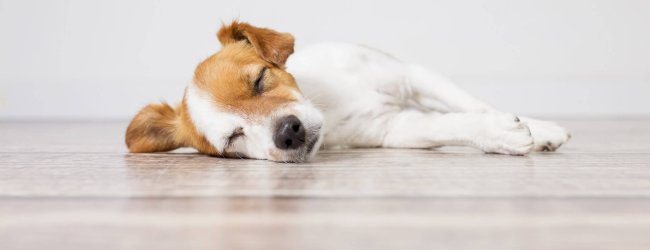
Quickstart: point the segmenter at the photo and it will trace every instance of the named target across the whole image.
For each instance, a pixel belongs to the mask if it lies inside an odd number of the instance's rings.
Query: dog
[[[310,46],[290,57],[294,51],[294,38],[291,34],[254,26],[243,22],[235,21],[221,27],[217,34],[221,49],[198,65],[179,106],[173,107],[165,103],[147,105],[138,112],[127,128],[125,141],[130,152],[139,153],[170,151],[182,147],[193,147],[201,153],[221,157],[263,159],[281,162],[303,162],[315,155],[320,148],[361,148],[375,147],[398,148],[434,148],[444,146],[464,146],[476,148],[484,152],[511,155],[525,155],[532,151],[553,151],[569,140],[571,134],[557,124],[501,112],[466,93],[449,80],[419,65],[405,63],[379,50],[359,45],[330,43]]]

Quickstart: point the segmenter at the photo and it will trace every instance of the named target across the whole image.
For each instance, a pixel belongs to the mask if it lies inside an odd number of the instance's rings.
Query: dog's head
[[[324,116],[302,94],[292,75],[285,71],[285,61],[293,53],[294,39],[290,34],[252,26],[246,23],[234,22],[232,24],[222,27],[217,36],[222,45],[221,50],[198,65],[193,80],[186,89],[183,102],[179,107],[173,109],[165,104],[153,104],[146,107],[138,113],[127,130],[126,142],[131,152],[149,152],[164,151],[184,146],[196,147],[200,152],[227,157],[235,157],[265,159],[276,161],[299,162],[306,160],[318,150],[322,137],[321,128]]]

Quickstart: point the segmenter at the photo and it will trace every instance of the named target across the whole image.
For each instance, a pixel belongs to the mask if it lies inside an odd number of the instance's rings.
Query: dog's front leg
[[[476,148],[488,153],[496,153],[514,155],[521,155],[529,153],[533,147],[533,140],[529,128],[514,115],[499,113],[425,113],[412,110],[397,113],[387,125],[387,132],[383,143],[383,147],[404,148],[430,148],[442,146],[467,146]]]

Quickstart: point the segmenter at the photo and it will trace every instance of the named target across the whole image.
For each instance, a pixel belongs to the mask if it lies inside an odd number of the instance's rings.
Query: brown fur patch
[[[167,104],[151,104],[144,107],[135,117],[131,122],[127,129],[125,141],[130,151],[139,153],[150,152],[168,151],[183,146],[183,140],[177,139],[178,122],[178,118],[173,108]]]
[[[150,104],[143,108],[134,118],[127,129],[126,136],[126,143],[130,152],[137,153],[160,152],[168,151],[183,147],[192,146],[202,153],[212,155],[220,155],[211,145],[194,127],[189,117],[185,103],[175,109],[164,103],[162,104]]]
[[[229,25],[224,25],[217,34],[217,36],[222,45],[225,45],[241,41],[246,41],[252,45],[261,58],[279,67],[283,67],[287,59],[294,51],[294,38],[291,34],[278,32],[270,29],[256,27],[243,22],[234,21]]]
[[[263,60],[248,43],[241,42],[225,45],[219,52],[205,60],[196,68],[194,80],[198,87],[211,94],[220,109],[226,109],[250,117],[269,115],[273,111],[286,104],[296,100],[292,92],[300,92],[293,77],[285,71]],[[267,70],[264,78],[264,90],[262,94],[256,95],[253,89],[254,83],[260,72],[265,66]]]

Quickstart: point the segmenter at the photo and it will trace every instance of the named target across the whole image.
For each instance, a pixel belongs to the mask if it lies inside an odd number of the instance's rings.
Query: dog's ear
[[[165,103],[161,104],[150,104],[141,109],[128,126],[125,138],[126,144],[130,152],[137,153],[159,152],[168,151],[185,146],[185,144],[179,133],[180,117],[176,111],[172,107]]]
[[[287,60],[294,50],[294,38],[291,34],[278,32],[270,29],[257,27],[244,23],[234,21],[229,25],[223,25],[219,31],[217,36],[222,45],[226,45],[232,43],[244,40],[251,44],[260,57],[269,62],[274,64],[279,67],[283,67]]]

